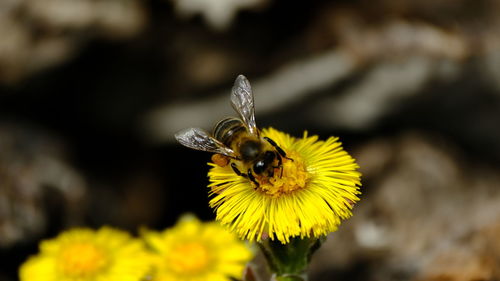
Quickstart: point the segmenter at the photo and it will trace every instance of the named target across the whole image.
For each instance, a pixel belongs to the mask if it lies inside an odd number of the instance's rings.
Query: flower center
[[[182,273],[186,273],[197,272],[205,268],[208,264],[210,260],[210,255],[207,248],[199,243],[193,242],[187,242],[189,243],[182,244],[174,248],[172,252],[169,255],[168,264],[177,272]]]
[[[63,250],[60,255],[60,263],[59,263],[63,273],[68,276],[79,277],[93,275],[102,270],[108,263],[107,255],[101,249],[90,243],[85,243],[83,242],[70,245]]]
[[[287,156],[293,160],[283,158],[282,168],[274,168],[274,174],[271,178],[259,181],[260,185],[257,189],[269,196],[278,197],[284,194],[289,193],[302,188],[306,185],[309,175],[307,171],[303,160],[298,153],[291,151],[287,152]]]

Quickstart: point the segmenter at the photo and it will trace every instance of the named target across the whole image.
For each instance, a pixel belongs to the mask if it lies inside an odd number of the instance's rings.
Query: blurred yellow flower
[[[152,276],[152,281],[229,281],[233,278],[241,279],[247,262],[251,260],[253,255],[249,248],[233,234],[229,232],[217,223],[213,222],[204,223],[192,216],[184,216],[174,227],[160,232],[144,230],[142,236],[151,250],[153,262],[155,266]]]
[[[96,231],[85,228],[77,228],[62,233],[56,238],[40,242],[40,253],[31,257],[19,268],[20,281],[137,281],[141,280],[150,272],[151,264],[142,242],[133,238],[126,232],[107,227],[104,227]]]
[[[317,136],[308,136],[306,131],[302,138],[295,138],[271,128],[262,130],[261,135],[272,139],[283,149],[291,160],[284,158],[282,168],[276,168],[273,176],[264,183],[256,186],[248,179],[237,175],[229,165],[223,167],[210,163],[212,167],[208,174],[210,181],[211,195],[210,206],[216,209],[216,219],[236,233],[242,238],[259,241],[263,238],[268,236],[272,239],[277,239],[283,243],[288,243],[291,237],[320,237],[336,230],[342,219],[349,218],[352,214],[351,209],[358,198],[361,174],[355,170],[359,167],[348,153],[344,151],[338,138],[331,137],[324,141],[319,141]]]

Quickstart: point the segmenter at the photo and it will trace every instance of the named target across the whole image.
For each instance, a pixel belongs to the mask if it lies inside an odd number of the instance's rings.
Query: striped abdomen
[[[240,133],[246,132],[246,127],[240,119],[233,117],[228,117],[223,119],[216,124],[214,128],[213,133],[214,138],[220,141],[228,147],[232,147],[233,141]]]

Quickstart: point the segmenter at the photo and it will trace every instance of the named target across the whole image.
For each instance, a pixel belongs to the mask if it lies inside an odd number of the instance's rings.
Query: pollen
[[[258,190],[267,195],[273,197],[279,197],[285,194],[288,194],[305,187],[309,178],[309,174],[306,169],[303,159],[294,151],[288,151],[286,156],[290,159],[284,158],[281,167],[274,168],[274,176],[264,181],[257,189]]]
[[[106,253],[105,253],[94,245],[90,243],[77,243],[66,248],[61,252],[59,257],[61,270],[66,276],[82,277],[89,276],[99,272],[108,265],[108,259]]]
[[[210,255],[208,250],[205,246],[195,242],[190,242],[188,243],[181,244],[174,248],[170,254],[168,261],[173,270],[179,273],[184,273],[197,272],[201,270],[206,269],[209,263],[210,259]]]

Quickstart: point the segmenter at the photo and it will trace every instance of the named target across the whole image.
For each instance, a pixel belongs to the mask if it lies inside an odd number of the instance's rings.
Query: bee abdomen
[[[246,128],[241,120],[237,118],[233,117],[228,117],[223,119],[216,124],[214,128],[213,133],[214,138],[220,141],[227,146],[231,148],[232,139],[240,133],[245,131]]]

